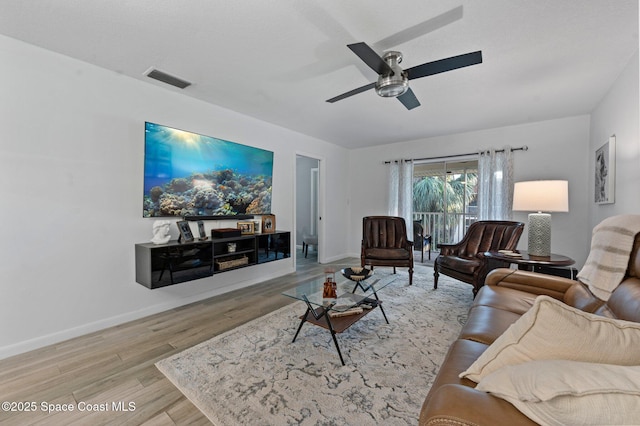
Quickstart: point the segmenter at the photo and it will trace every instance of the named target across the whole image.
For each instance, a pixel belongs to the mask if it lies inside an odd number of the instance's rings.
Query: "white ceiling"
[[[348,148],[355,148],[589,113],[597,105],[638,48],[638,0],[358,0],[132,0],[3,0],[0,4],[0,33],[175,91],[181,91],[150,79],[143,74],[152,66],[193,83],[184,94]],[[404,54],[403,68],[482,49],[484,62],[477,65],[411,81],[410,86],[423,105],[408,112],[398,100],[380,98],[371,90],[330,105],[324,100],[376,80],[376,74],[345,46],[363,40],[377,51],[398,50]]]

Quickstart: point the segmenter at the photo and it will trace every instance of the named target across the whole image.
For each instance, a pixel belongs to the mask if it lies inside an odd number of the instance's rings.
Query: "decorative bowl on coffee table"
[[[349,268],[345,268],[341,270],[343,276],[352,281],[359,282],[364,280],[368,278],[373,274],[373,270],[362,267],[351,267]]]

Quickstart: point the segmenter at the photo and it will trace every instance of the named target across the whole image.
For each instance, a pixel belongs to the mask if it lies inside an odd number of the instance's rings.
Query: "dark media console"
[[[226,238],[212,238],[202,241],[195,241],[180,243],[174,240],[162,245],[150,243],[135,244],[136,272],[136,282],[152,289],[208,277],[218,273],[253,265],[260,264],[290,257],[290,231],[277,231],[273,233],[238,236]]]
[[[253,219],[255,215],[243,214],[237,214],[235,215],[225,215],[203,216],[184,216],[183,219],[187,221],[210,220],[238,220]]]

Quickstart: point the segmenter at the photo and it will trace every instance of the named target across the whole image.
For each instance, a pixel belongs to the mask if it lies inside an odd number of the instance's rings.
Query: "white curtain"
[[[399,160],[397,161],[391,161],[388,165],[389,199],[388,214],[392,216],[404,217],[406,223],[408,238],[411,242],[413,238],[413,161]]]
[[[498,151],[493,149],[480,153],[478,165],[478,220],[511,220],[512,216],[513,190],[513,172],[512,149],[509,145]]]

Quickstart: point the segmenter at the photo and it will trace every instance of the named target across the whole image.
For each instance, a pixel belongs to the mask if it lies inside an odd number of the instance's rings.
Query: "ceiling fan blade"
[[[377,42],[372,45],[373,48],[381,51],[391,50],[398,46],[422,36],[435,31],[463,18],[463,6],[459,6],[451,10],[442,14],[408,28],[404,29]]]
[[[416,66],[405,70],[407,72],[409,80],[415,79],[452,70],[482,63],[482,51],[477,51],[475,52],[469,53],[435,61]]]
[[[364,62],[378,74],[380,75],[392,73],[391,67],[370,47],[364,42],[359,42],[361,43],[350,44],[347,46]]]
[[[337,96],[326,101],[326,102],[333,103],[335,102],[346,98],[357,94],[373,88],[375,87],[375,83],[370,83],[370,84],[354,89],[350,91]]]
[[[417,99],[414,93],[411,89],[412,88],[408,88],[408,90],[403,94],[397,97],[398,100],[409,110],[410,110],[417,107],[421,105],[419,101]]]

